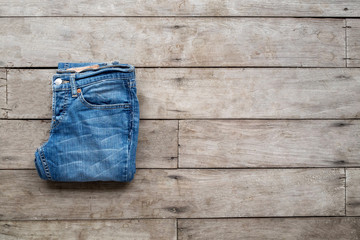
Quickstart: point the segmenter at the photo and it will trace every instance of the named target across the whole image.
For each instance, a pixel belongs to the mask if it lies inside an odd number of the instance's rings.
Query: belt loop
[[[71,87],[72,97],[77,97],[77,91],[75,81],[75,74],[71,74],[70,77],[70,83]]]

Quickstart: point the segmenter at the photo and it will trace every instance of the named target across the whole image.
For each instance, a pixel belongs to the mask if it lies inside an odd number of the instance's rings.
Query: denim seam
[[[55,119],[52,129],[51,127],[51,131],[57,127],[62,121],[63,120],[65,115],[66,115],[69,103],[69,97],[67,93],[64,98],[64,102],[63,106],[64,106],[61,114],[59,115],[59,119],[56,121],[55,109],[54,112],[54,117],[55,115],[54,119]]]
[[[44,155],[44,151],[42,147],[40,147],[39,150],[39,154],[44,170],[46,175],[49,180],[51,180],[51,176],[50,171],[48,165],[46,161],[46,159]]]
[[[89,108],[103,110],[110,109],[125,108],[123,109],[130,108],[131,104],[129,103],[125,103],[109,105],[95,105],[91,104],[85,100],[84,96],[83,95],[81,91],[78,95],[80,100],[82,103],[84,105]]]
[[[56,118],[55,114],[55,110],[56,96],[55,92],[54,83],[52,83],[52,119],[51,123],[50,131],[51,133],[51,128],[52,130],[55,123]]]
[[[133,121],[134,109],[133,98],[130,84],[132,83],[128,82],[127,86],[128,94],[130,97],[130,101],[132,105],[131,111],[130,115],[131,114],[129,121],[129,125],[128,130],[129,128],[128,139],[128,154],[126,166],[126,181],[129,181],[129,175],[130,177],[128,170],[129,172],[129,166],[132,159],[131,158],[131,149],[132,143],[131,139],[132,137]]]

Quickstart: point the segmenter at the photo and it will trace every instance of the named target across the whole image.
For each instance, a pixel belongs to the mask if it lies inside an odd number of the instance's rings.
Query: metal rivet
[[[77,90],[77,93],[80,93],[81,91],[81,89],[79,87]]]
[[[60,78],[58,78],[54,81],[55,85],[60,85],[62,83],[62,79]]]

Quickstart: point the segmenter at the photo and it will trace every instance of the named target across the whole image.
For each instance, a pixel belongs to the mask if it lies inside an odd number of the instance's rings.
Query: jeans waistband
[[[107,63],[105,62],[72,63],[68,62],[59,62],[57,72],[53,76],[53,81],[54,91],[68,90],[71,89],[74,98],[76,94],[76,88],[79,87],[90,84],[98,81],[115,79],[124,80],[128,81],[130,86],[135,86],[135,67],[131,65],[127,64],[121,64],[117,61]],[[61,79],[61,84],[55,84],[57,79]]]
[[[114,62],[95,62],[79,63],[63,62],[59,62],[58,64],[58,68],[57,73],[72,73],[88,71],[101,69],[111,67],[116,67],[121,69],[125,72],[129,72],[134,71],[134,66],[127,64],[121,64],[117,61],[112,61]],[[79,71],[70,68],[83,68],[83,70]],[[91,67],[94,66],[96,67]]]

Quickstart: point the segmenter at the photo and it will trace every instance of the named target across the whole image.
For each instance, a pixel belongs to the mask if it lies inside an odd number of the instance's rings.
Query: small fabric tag
[[[97,64],[95,65],[81,67],[71,68],[65,69],[68,70],[73,70],[77,72],[79,72],[85,69],[90,68],[95,69],[99,68],[99,65]]]

